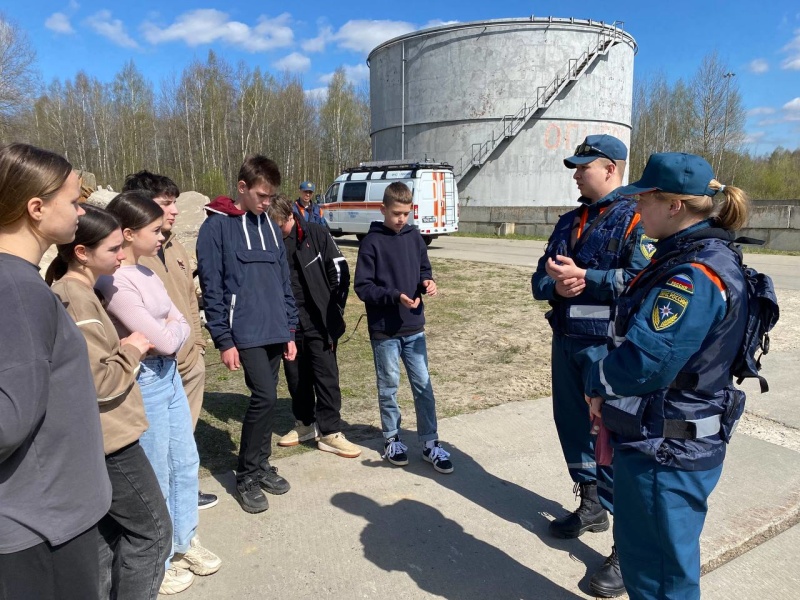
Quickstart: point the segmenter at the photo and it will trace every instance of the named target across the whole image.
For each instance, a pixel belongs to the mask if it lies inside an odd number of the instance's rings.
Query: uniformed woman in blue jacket
[[[743,339],[747,314],[747,299],[740,253],[733,244],[733,231],[742,227],[747,219],[748,201],[741,189],[723,185],[715,179],[711,167],[702,157],[680,153],[652,154],[639,181],[619,190],[622,194],[639,197],[637,207],[646,236],[659,239],[652,263],[633,280],[618,301],[610,343],[613,348],[604,359],[594,364],[585,385],[586,397],[593,415],[600,416],[610,433],[614,452],[614,535],[624,583],[631,600],[654,599],[687,600],[700,598],[700,536],[707,511],[707,499],[720,477],[727,444],[744,407],[744,393],[732,386],[731,368]]]

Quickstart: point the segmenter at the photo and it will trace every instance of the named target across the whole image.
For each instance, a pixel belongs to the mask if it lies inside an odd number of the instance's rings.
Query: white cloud
[[[753,116],[770,115],[776,112],[774,108],[768,107],[757,107],[747,111],[747,116]]]
[[[446,21],[438,19],[434,19],[421,26],[411,22],[386,20],[349,20],[335,32],[326,22],[320,23],[317,36],[306,40],[301,43],[301,48],[306,52],[323,52],[328,44],[335,43],[338,48],[355,52],[365,55],[378,46],[391,39],[417,30],[457,23],[459,21]]]
[[[71,34],[76,33],[71,24],[69,17],[65,14],[60,12],[56,12],[49,16],[46,20],[44,24],[46,28],[57,33],[64,34]]]
[[[453,24],[459,23],[461,21],[454,20],[450,20],[446,21],[438,19],[434,19],[424,25],[419,29],[424,29]]]
[[[219,41],[249,52],[261,52],[291,46],[295,38],[290,26],[291,16],[286,12],[272,19],[264,15],[259,16],[254,27],[241,22],[230,20],[228,14],[215,9],[197,9],[181,14],[173,24],[163,28],[151,22],[142,23],[141,31],[150,44],[158,44],[177,41],[181,41],[192,47]]]
[[[308,57],[296,52],[294,52],[274,62],[273,65],[276,69],[294,72],[306,72],[310,67],[311,61]]]
[[[305,94],[309,99],[313,100],[324,101],[327,96],[328,89],[329,88],[325,87],[312,88],[314,89],[305,90]]]
[[[86,24],[99,35],[106,38],[117,45],[128,48],[137,48],[138,46],[135,40],[130,37],[125,30],[124,24],[121,20],[112,18],[112,13],[107,10],[101,10],[86,19]]]
[[[344,24],[333,37],[339,47],[366,54],[379,45],[388,40],[410,32],[416,30],[417,26],[409,22],[382,20],[351,20]]]
[[[796,29],[794,32],[794,38],[782,48],[782,52],[788,54],[788,57],[782,61],[781,66],[782,69],[795,70],[800,70],[800,29]]]
[[[357,85],[369,79],[369,69],[366,64],[358,64],[356,65],[343,65],[342,68],[344,70],[345,76],[348,82],[354,85]],[[319,81],[325,85],[329,85],[335,73],[336,72],[330,72],[319,77]]]
[[[323,52],[325,49],[327,44],[331,42],[334,38],[332,28],[328,25],[324,25],[319,28],[318,35],[314,38],[308,39],[302,42],[301,47],[305,52]]]
[[[783,105],[784,117],[786,121],[800,121],[800,97],[797,97]]]
[[[750,61],[747,65],[747,70],[755,74],[762,74],[768,72],[769,68],[769,65],[767,61],[761,58]]]
[[[766,137],[766,132],[762,131],[758,131],[746,135],[744,141],[745,144],[756,144],[762,141]]]
[[[80,8],[80,4],[75,0],[70,0],[68,4],[69,9],[74,12],[75,11],[76,11]]]

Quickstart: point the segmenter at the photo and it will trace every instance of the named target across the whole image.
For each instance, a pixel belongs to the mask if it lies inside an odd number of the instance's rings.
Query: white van
[[[323,214],[333,235],[355,234],[359,240],[364,238],[372,221],[384,221],[380,211],[384,191],[389,184],[400,180],[412,190],[413,208],[408,223],[418,227],[427,245],[436,237],[458,231],[458,193],[451,166],[445,163],[404,161],[379,161],[362,163],[357,167],[348,169],[328,188],[322,201]]]

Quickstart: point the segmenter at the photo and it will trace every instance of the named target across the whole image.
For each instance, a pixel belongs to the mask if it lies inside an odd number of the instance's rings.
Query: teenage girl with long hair
[[[49,246],[73,241],[82,209],[78,202],[80,188],[77,174],[62,156],[23,143],[0,146],[0,331],[0,539],[0,597],[5,598],[35,598],[39,600],[91,600],[99,598],[98,534],[96,525],[111,505],[111,488],[104,462],[103,441],[86,344],[80,330],[39,274],[38,265]]]
[[[106,465],[112,488],[112,503],[109,512],[98,525],[105,542],[101,545],[101,577],[103,597],[149,600],[155,600],[164,575],[164,562],[168,558],[173,527],[154,471],[138,440],[148,427],[141,393],[136,380],[141,360],[152,347],[145,335],[136,331],[121,340],[93,288],[99,277],[113,275],[125,257],[122,248],[123,235],[118,221],[113,215],[97,207],[86,205],[73,242],[58,245],[58,254],[48,269],[46,279],[82,332],[86,340],[102,425]]]
[[[199,459],[195,442],[189,405],[177,368],[176,354],[190,335],[190,325],[171,300],[161,280],[150,270],[138,263],[140,258],[157,254],[164,239],[161,230],[163,211],[148,192],[128,191],[116,196],[106,209],[119,219],[123,234],[122,251],[125,255],[121,266],[114,275],[99,278],[95,286],[107,302],[106,307],[122,337],[139,330],[148,338],[153,347],[142,361],[137,380],[140,386],[150,427],[141,437],[140,442],[154,469],[171,515],[173,527],[173,547],[160,594],[173,594],[185,590],[193,581],[193,574],[206,575],[216,572],[222,563],[218,557],[201,546],[196,535],[198,520],[198,473]]]

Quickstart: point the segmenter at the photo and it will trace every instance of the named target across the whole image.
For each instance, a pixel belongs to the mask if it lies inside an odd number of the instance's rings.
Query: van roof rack
[[[424,160],[397,160],[375,161],[361,162],[358,167],[353,167],[344,169],[343,173],[368,172],[378,170],[390,170],[409,169],[413,170],[423,168],[443,168],[452,170],[454,168],[448,163],[426,159]]]

